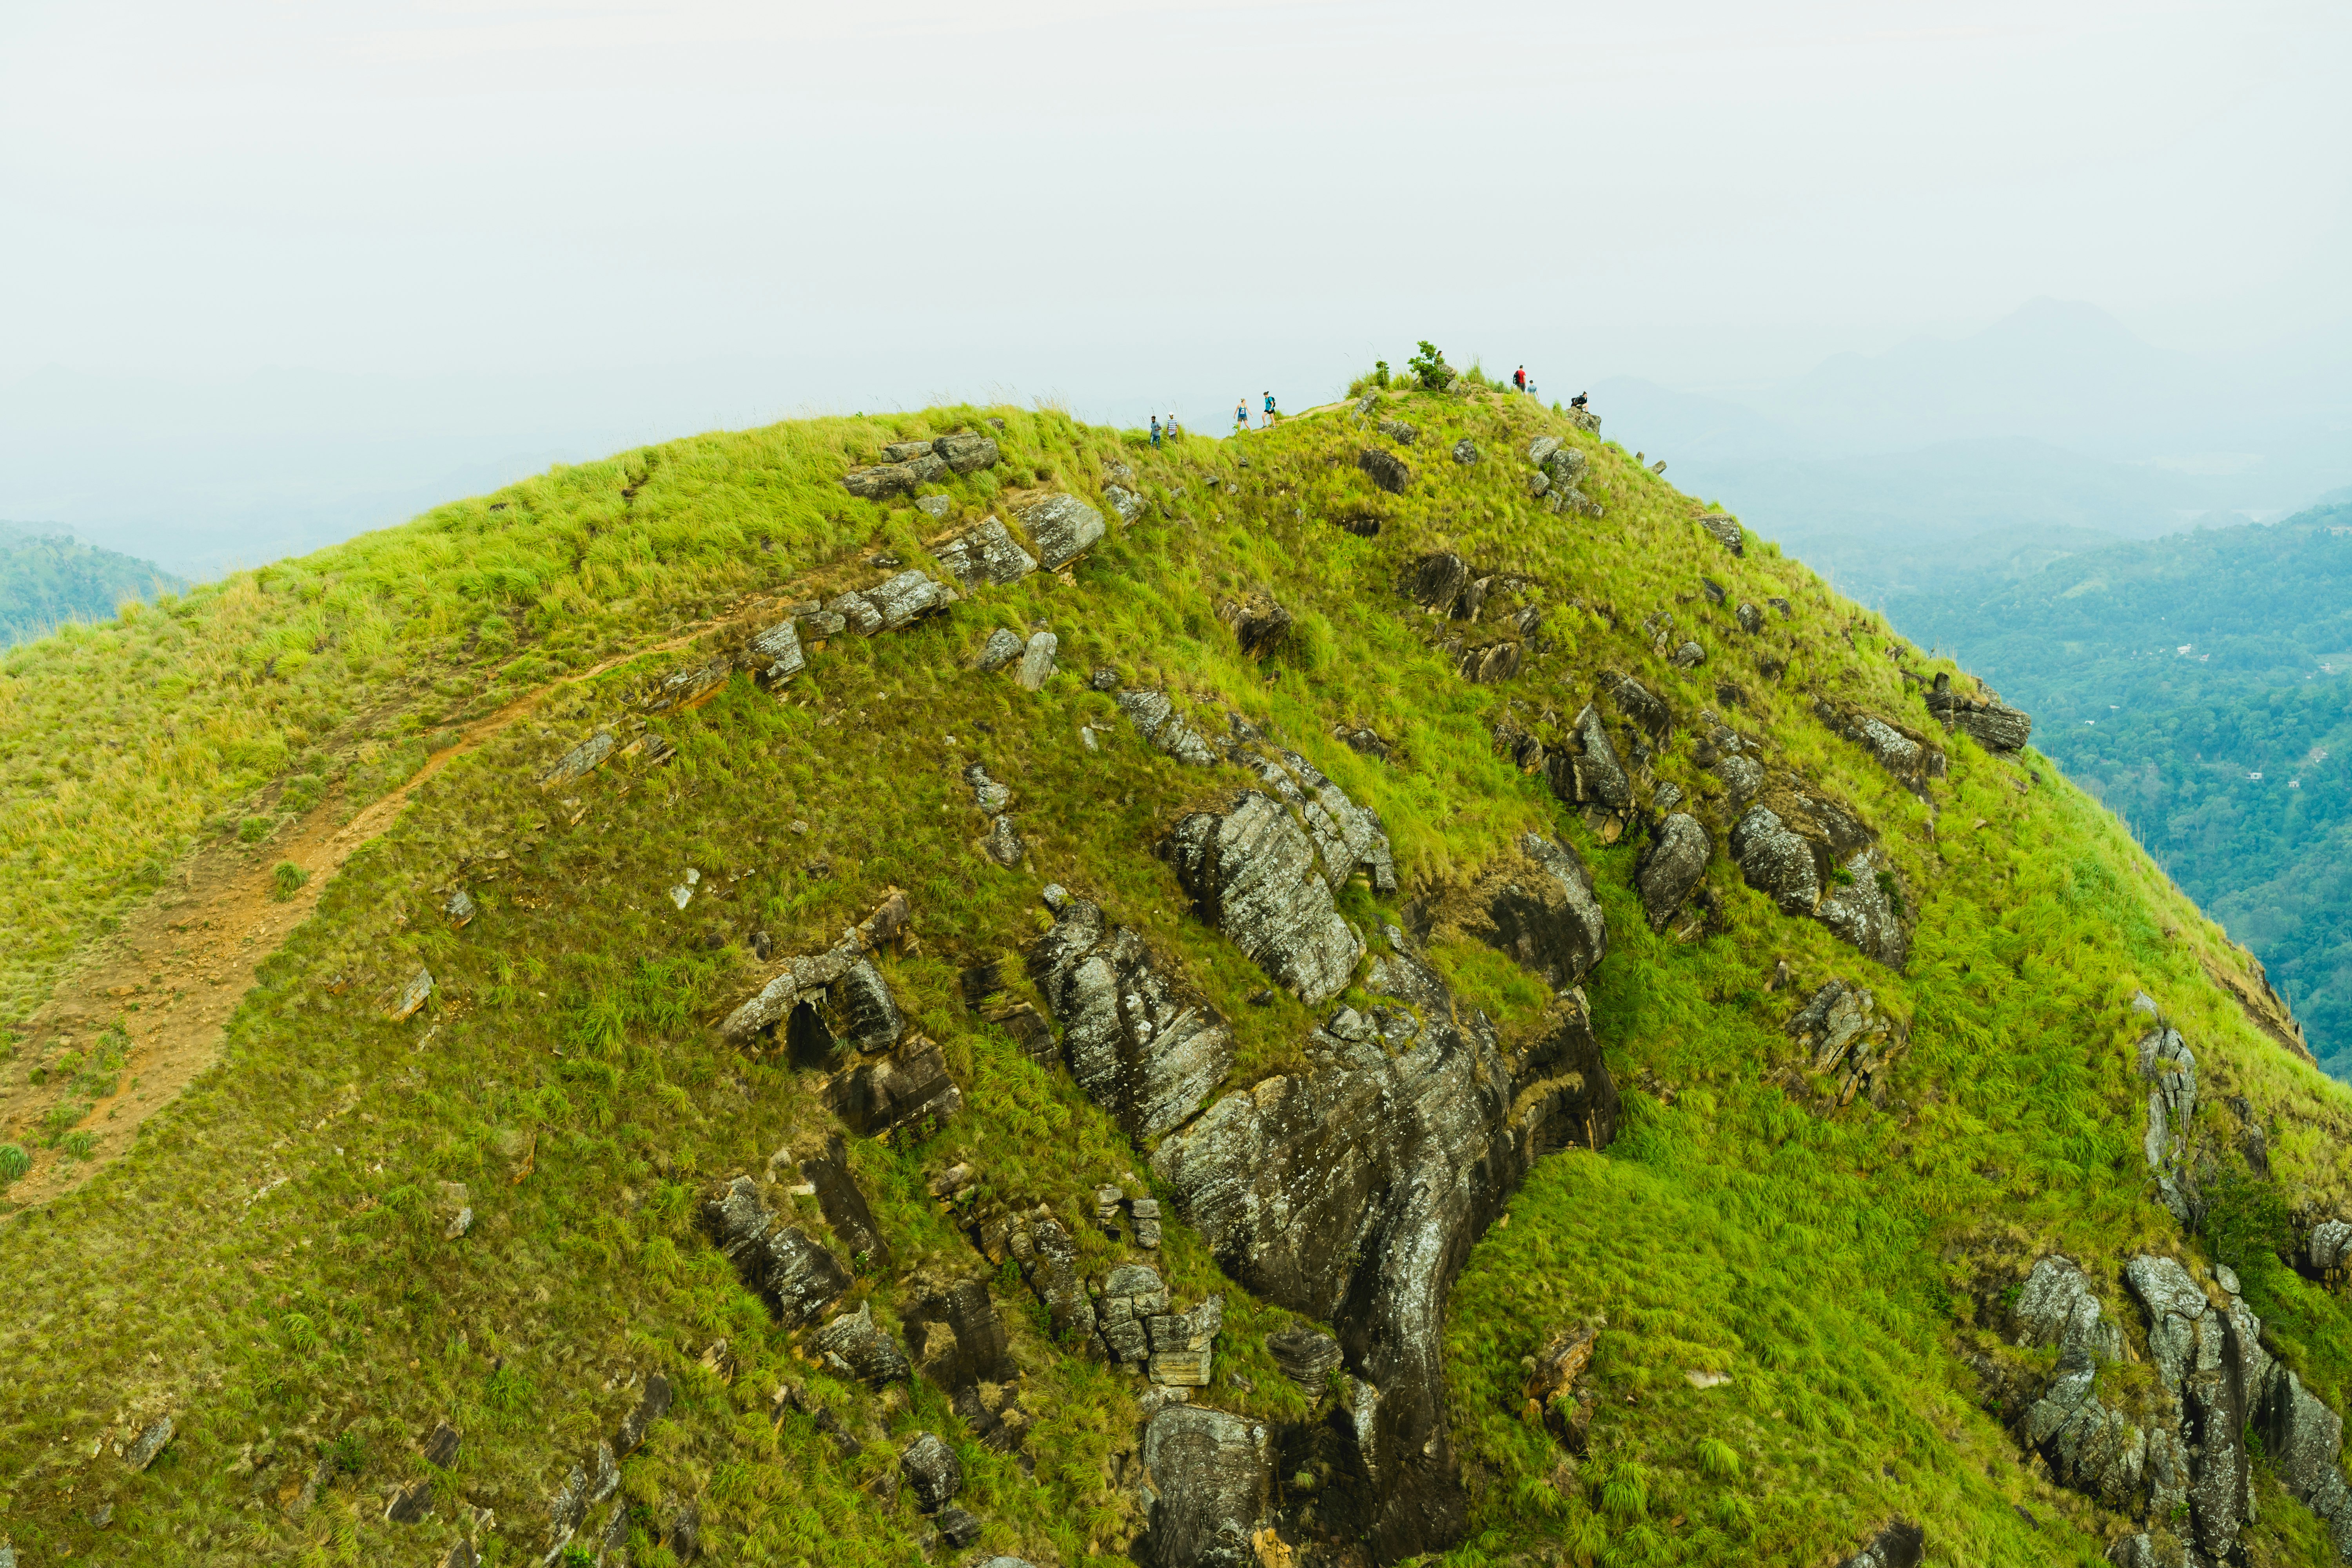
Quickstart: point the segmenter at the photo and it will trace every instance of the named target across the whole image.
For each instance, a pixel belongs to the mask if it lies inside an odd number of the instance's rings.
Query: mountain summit
[[[802,422],[625,452],[14,650],[0,660],[0,1019],[9,1047],[0,1090],[0,1563],[256,1563],[1198,1565],[2338,1562],[2352,1554],[2340,1439],[2352,1352],[2338,1280],[2352,1238],[2347,1097],[2298,1051],[2259,972],[2031,742],[2032,718],[1601,437],[1599,420],[1452,375],[1432,350],[1418,390],[1372,384],[1266,432],[1169,443],[1010,407]]]

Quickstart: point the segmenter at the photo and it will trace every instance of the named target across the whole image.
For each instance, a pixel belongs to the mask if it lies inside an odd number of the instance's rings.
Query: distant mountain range
[[[1888,594],[1885,612],[1908,637],[1958,658],[2035,716],[2034,743],[2126,820],[2180,885],[2256,952],[2306,1027],[2313,1050],[2337,1077],[2352,1077],[2352,493],[2276,524],[2214,529],[2085,551],[2027,574],[1978,567]]]
[[[1953,571],[2032,572],[2061,553],[2121,539],[2156,537],[2209,521],[2227,524],[2285,515],[2352,481],[2352,329],[2325,332],[2261,353],[2224,359],[2159,351],[2090,305],[2042,300],[1969,338],[1915,341],[1876,356],[1840,355],[1786,383],[1711,391],[1681,391],[1634,379],[1609,380],[1591,390],[1611,435],[1653,458],[1664,458],[1684,488],[1712,497],[1867,603],[1913,589]]]
[[[125,600],[149,597],[161,591],[184,589],[184,583],[149,562],[79,542],[62,531],[0,521],[0,647],[41,637],[63,622],[110,619]]]

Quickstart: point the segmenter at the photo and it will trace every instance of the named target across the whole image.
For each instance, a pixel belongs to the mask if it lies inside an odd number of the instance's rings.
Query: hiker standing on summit
[[[1276,418],[1276,401],[1274,395],[1269,391],[1264,394],[1264,427],[1270,428],[1275,425]]]
[[[1162,428],[1159,418],[1155,413],[1150,419],[1150,438],[1151,447],[1157,448],[1160,447],[1162,437]]]
[[[1249,427],[1247,422],[1247,407],[1245,398],[1237,400],[1236,412],[1236,433],[1246,431]]]
[[[1523,364],[1515,373],[1514,381],[1515,388],[1523,395],[1527,390],[1528,377]]]

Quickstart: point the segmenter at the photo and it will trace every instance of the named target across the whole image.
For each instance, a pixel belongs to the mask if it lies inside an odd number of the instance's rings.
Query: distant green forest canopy
[[[1951,653],[2035,717],[2034,742],[2125,818],[2180,885],[2255,952],[2304,1023],[2314,1051],[2334,1076],[2352,1079],[2352,502],[2320,507],[2277,523],[2210,530],[2109,547],[2065,558],[2021,581],[1985,572],[1888,598],[1885,613],[1913,640]]]
[[[0,522],[0,647],[37,639],[64,622],[110,620],[124,601],[184,588],[186,584],[150,562],[79,542],[63,533],[35,531],[26,525]]]

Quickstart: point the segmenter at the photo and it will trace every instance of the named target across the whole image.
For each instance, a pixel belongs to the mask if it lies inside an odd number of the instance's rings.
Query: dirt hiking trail
[[[314,910],[328,883],[352,854],[392,826],[419,786],[567,687],[581,685],[635,659],[684,647],[772,598],[759,595],[672,637],[547,684],[473,721],[404,783],[339,824],[343,801],[332,797],[264,844],[205,847],[182,860],[152,900],[126,917],[119,931],[97,941],[31,1020],[16,1058],[23,1068],[0,1082],[0,1143],[16,1142],[33,1158],[30,1172],[0,1193],[0,1212],[37,1205],[80,1186],[131,1147],[139,1129],[220,1058],[226,1023],[257,979],[258,968]],[[118,1024],[131,1042],[111,1089],[69,1127],[51,1129],[52,1112],[79,1100],[69,1073],[36,1085],[28,1075],[69,1049],[94,1062],[106,1030]],[[308,879],[289,898],[276,897],[275,869],[282,860],[300,868]],[[62,1145],[73,1131],[95,1134],[91,1152],[76,1159]]]

